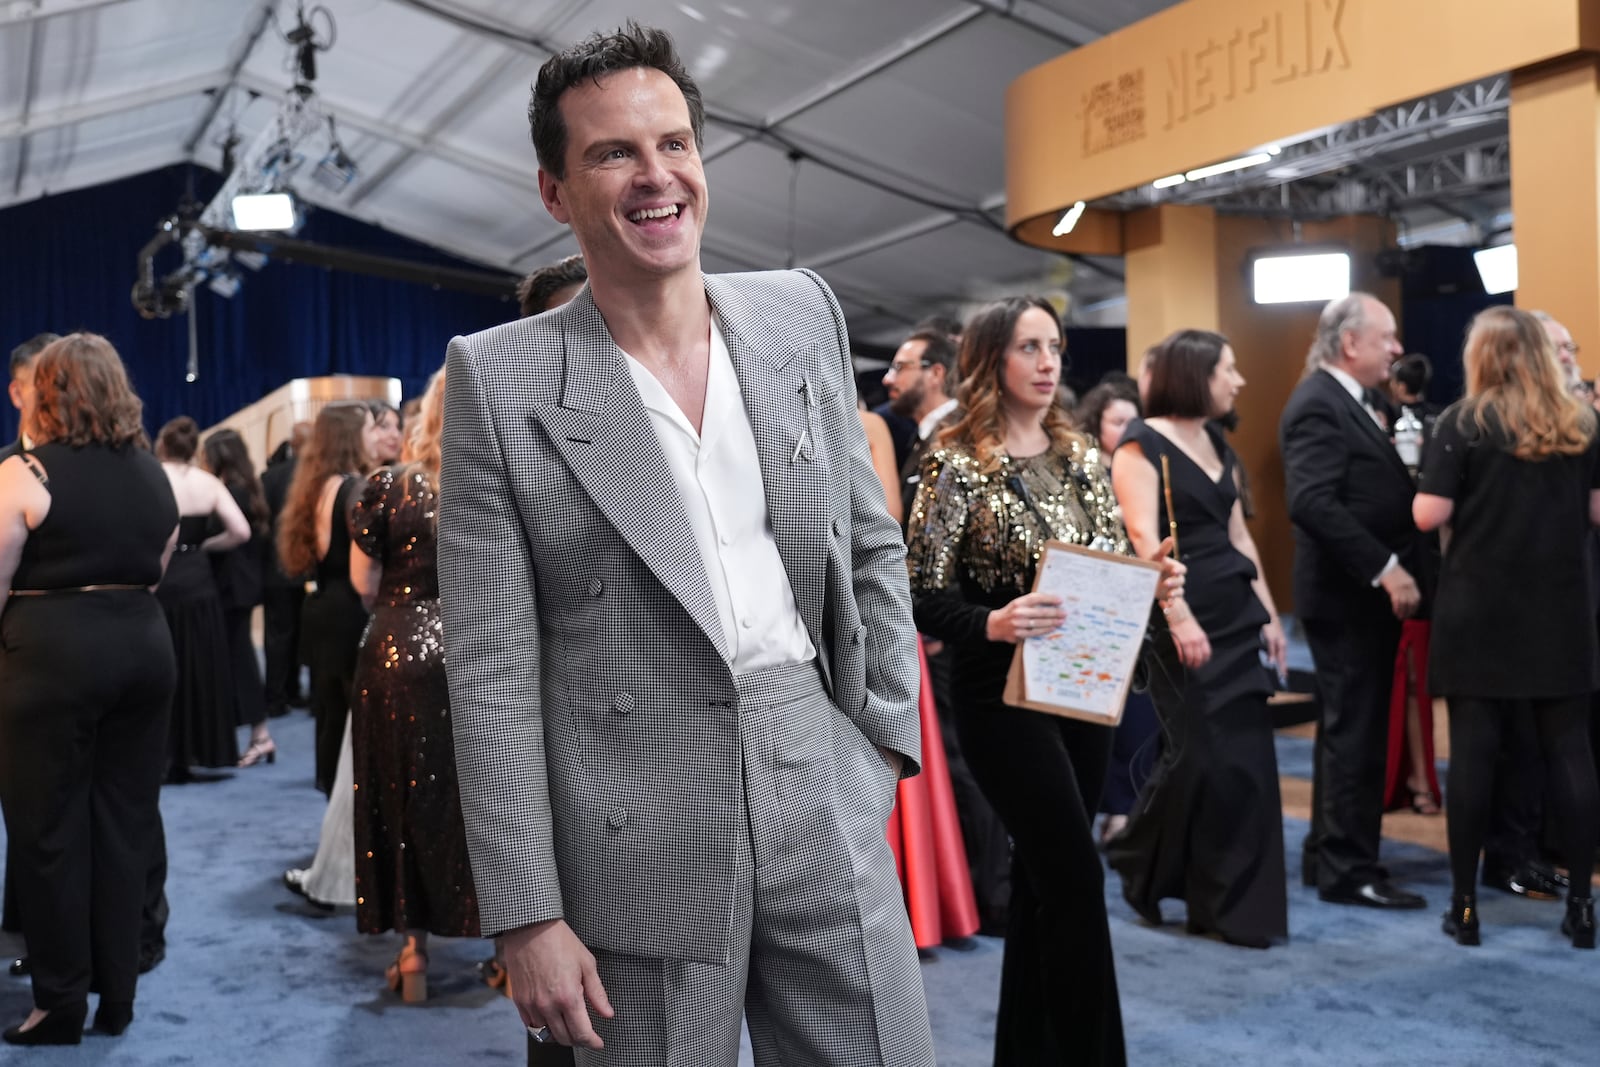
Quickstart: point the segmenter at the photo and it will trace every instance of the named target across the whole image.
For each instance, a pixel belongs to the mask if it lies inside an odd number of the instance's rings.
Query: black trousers
[[[1551,802],[1550,812],[1572,877],[1573,895],[1586,898],[1600,830],[1600,794],[1589,744],[1589,701],[1587,695],[1559,699],[1523,701],[1449,697],[1451,752],[1447,783],[1448,829],[1453,889],[1458,896],[1474,893],[1479,857],[1487,831],[1493,781],[1506,729],[1519,718],[1532,721],[1545,763]]]
[[[0,623],[0,790],[15,867],[13,875],[32,969],[34,1004],[49,1011],[84,1002],[92,982],[105,1000],[132,1003],[136,989],[142,901],[158,817],[159,791],[165,760],[167,723],[177,675],[170,633],[155,597],[140,591],[109,591],[12,599]]]
[[[282,715],[290,704],[299,704],[304,697],[299,688],[301,658],[300,651],[300,621],[305,592],[303,584],[277,584],[269,582],[263,589],[263,642],[265,663],[264,688],[268,715]]]
[[[1501,725],[1498,754],[1492,776],[1487,836],[1483,843],[1485,868],[1499,872],[1514,873],[1520,866],[1538,857],[1540,833],[1543,820],[1545,784],[1544,760],[1535,715],[1506,715]]]
[[[1114,731],[1102,726],[1006,706],[994,700],[958,706],[960,736],[968,765],[1013,839],[1011,898],[997,1017],[994,1062],[997,1067],[1048,1067],[1052,1065],[1122,1065],[1126,1059],[1121,1014],[1104,897],[1104,871],[1090,825],[1104,784]]]
[[[1379,860],[1391,684],[1402,624],[1387,612],[1355,620],[1303,620],[1303,624],[1314,663],[1320,699],[1320,712],[1316,742],[1311,829],[1306,842],[1305,873],[1324,893],[1350,890],[1380,878]]]

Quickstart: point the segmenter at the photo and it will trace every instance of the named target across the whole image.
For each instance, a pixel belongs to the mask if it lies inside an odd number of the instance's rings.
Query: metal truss
[[[1500,75],[1378,111],[1359,120],[1334,126],[1284,146],[1273,163],[1159,190],[1147,185],[1108,199],[1105,205],[1123,210],[1162,204],[1211,204],[1221,210],[1315,215],[1363,210],[1427,199],[1509,180],[1506,122],[1510,98],[1510,75]],[[1459,143],[1476,132],[1479,137],[1463,148]]]

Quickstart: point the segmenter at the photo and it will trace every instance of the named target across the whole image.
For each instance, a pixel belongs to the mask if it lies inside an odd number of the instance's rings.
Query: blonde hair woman
[[[1431,689],[1448,701],[1451,748],[1446,794],[1453,895],[1442,929],[1462,945],[1477,945],[1481,936],[1474,892],[1501,738],[1515,716],[1533,716],[1545,759],[1554,823],[1572,878],[1562,930],[1575,948],[1595,948],[1595,927],[1589,880],[1600,830],[1600,802],[1588,738],[1589,695],[1600,686],[1600,660],[1588,573],[1590,528],[1600,521],[1600,453],[1594,412],[1568,391],[1551,343],[1537,318],[1512,308],[1495,306],[1474,318],[1464,352],[1468,394],[1438,418],[1412,512],[1420,530],[1451,527],[1434,608],[1429,673]]]

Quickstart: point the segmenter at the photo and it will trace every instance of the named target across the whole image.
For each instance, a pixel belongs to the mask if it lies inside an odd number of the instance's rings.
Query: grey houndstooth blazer
[[[649,958],[727,961],[734,858],[745,810],[737,700],[714,599],[663,451],[624,360],[586,288],[563,308],[452,341],[448,355],[438,556],[459,783],[485,934],[563,916],[589,947]],[[705,276],[706,293],[718,313],[754,432],[776,544],[834,701],[870,741],[902,754],[914,774],[921,747],[916,698],[919,675],[901,531],[887,513],[859,420],[844,318],[829,288],[810,271]]]

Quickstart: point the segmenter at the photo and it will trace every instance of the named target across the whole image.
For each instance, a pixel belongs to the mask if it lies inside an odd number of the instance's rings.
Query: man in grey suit
[[[703,116],[699,93],[665,34],[631,25],[558,54],[541,68],[529,109],[544,204],[556,220],[571,225],[589,270],[589,285],[568,305],[450,343],[439,517],[439,566],[459,779],[484,932],[499,934],[520,1015],[536,1035],[576,1047],[580,1064],[735,1064],[745,1017],[759,1064],[933,1064],[931,1040],[918,964],[884,827],[900,775],[917,770],[917,666],[901,535],[886,508],[858,420],[844,319],[826,284],[808,271],[703,276],[698,253],[708,197],[699,154]]]

